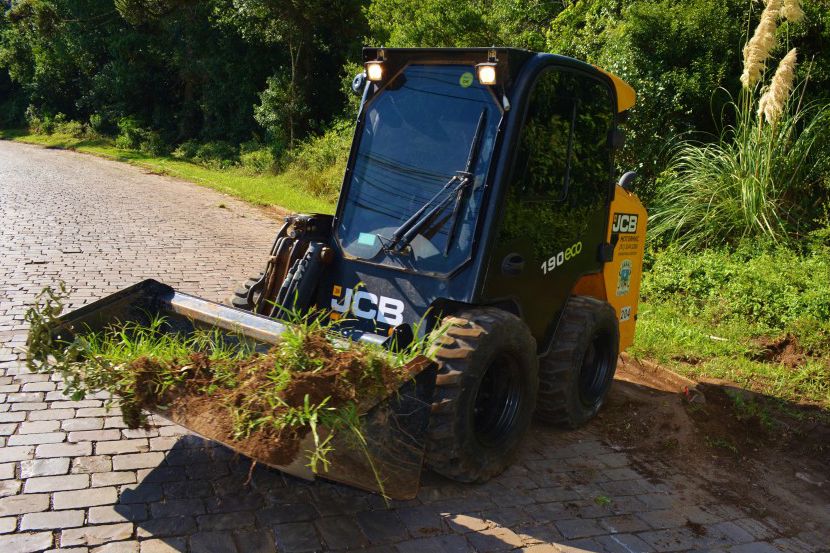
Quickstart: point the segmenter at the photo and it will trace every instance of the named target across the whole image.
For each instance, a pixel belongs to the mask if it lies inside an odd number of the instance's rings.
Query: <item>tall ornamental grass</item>
[[[777,20],[782,17],[789,18],[790,23],[804,19],[798,0],[769,0],[762,14],[760,23],[744,48],[744,70],[741,76],[743,87],[737,100],[728,104],[726,109],[733,111],[734,123],[723,126],[715,140],[709,143],[690,139],[680,140],[673,151],[668,167],[661,177],[651,216],[652,237],[659,241],[676,243],[680,248],[698,248],[734,243],[746,237],[762,237],[782,243],[810,228],[826,199],[826,183],[821,183],[827,172],[830,140],[830,104],[803,104],[803,94],[808,78],[796,85],[794,81],[797,52],[794,47],[784,56],[772,77],[765,84],[766,65],[776,45]]]

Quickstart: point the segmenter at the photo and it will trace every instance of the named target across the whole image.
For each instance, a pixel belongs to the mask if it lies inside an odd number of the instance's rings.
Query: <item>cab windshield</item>
[[[476,219],[481,206],[483,187],[490,164],[501,112],[493,94],[475,78],[475,68],[471,65],[409,65],[389,82],[366,106],[350,183],[338,229],[339,241],[347,254],[378,263],[409,268],[425,272],[448,273],[469,258]],[[398,250],[388,247],[395,232],[433,198],[433,207],[443,201],[444,207],[418,226],[418,233],[408,241],[407,247]],[[447,182],[467,168],[472,148],[476,150],[468,186],[461,188]]]

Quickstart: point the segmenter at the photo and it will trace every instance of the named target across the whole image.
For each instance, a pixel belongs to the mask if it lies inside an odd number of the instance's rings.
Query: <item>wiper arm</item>
[[[466,186],[458,188],[449,227],[446,243],[444,249],[444,255],[447,256],[451,247],[456,229],[460,212],[460,208],[467,189],[474,179],[474,173],[478,158],[487,112],[485,107],[481,113],[469,154],[464,178]]]
[[[426,224],[430,222],[440,213],[444,210],[454,196],[456,201],[452,216],[450,231],[445,249],[445,255],[449,248],[454,234],[461,202],[465,191],[474,181],[474,172],[477,161],[488,109],[484,107],[481,112],[470,148],[467,163],[464,171],[460,171],[447,182],[442,189],[425,204],[411,217],[395,230],[387,247],[388,251],[401,251],[413,240]],[[427,213],[427,209],[456,181],[458,182],[452,193],[443,199]]]

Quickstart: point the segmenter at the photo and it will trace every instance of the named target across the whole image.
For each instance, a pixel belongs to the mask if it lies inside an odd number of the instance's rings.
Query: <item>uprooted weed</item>
[[[216,438],[245,453],[274,465],[290,464],[298,456],[301,441],[311,432],[314,448],[305,452],[312,471],[327,470],[332,437],[340,430],[346,430],[360,448],[366,446],[358,418],[381,399],[394,393],[410,376],[404,364],[429,350],[429,340],[417,341],[405,349],[394,353],[380,347],[337,339],[329,323],[314,315],[295,316],[279,343],[264,354],[256,351],[250,341],[214,330],[198,330],[186,335],[170,333],[163,318],[154,318],[144,325],[133,322],[113,325],[100,332],[77,333],[72,341],[58,341],[51,335],[68,295],[63,285],[58,291],[45,288],[25,316],[29,324],[28,365],[34,371],[58,371],[64,378],[66,393],[79,400],[92,391],[104,390],[118,396],[125,423],[133,428],[146,424],[144,409],[161,411],[196,432]]]

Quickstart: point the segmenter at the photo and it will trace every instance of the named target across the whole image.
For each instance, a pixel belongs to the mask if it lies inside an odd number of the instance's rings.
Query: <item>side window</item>
[[[611,152],[609,137],[614,118],[613,97],[607,85],[587,75],[560,69],[551,69],[540,76],[533,91],[522,131],[507,199],[505,218],[500,233],[500,242],[516,239],[529,240],[533,245],[533,257],[542,260],[581,241],[603,234],[605,207],[611,188]]]

